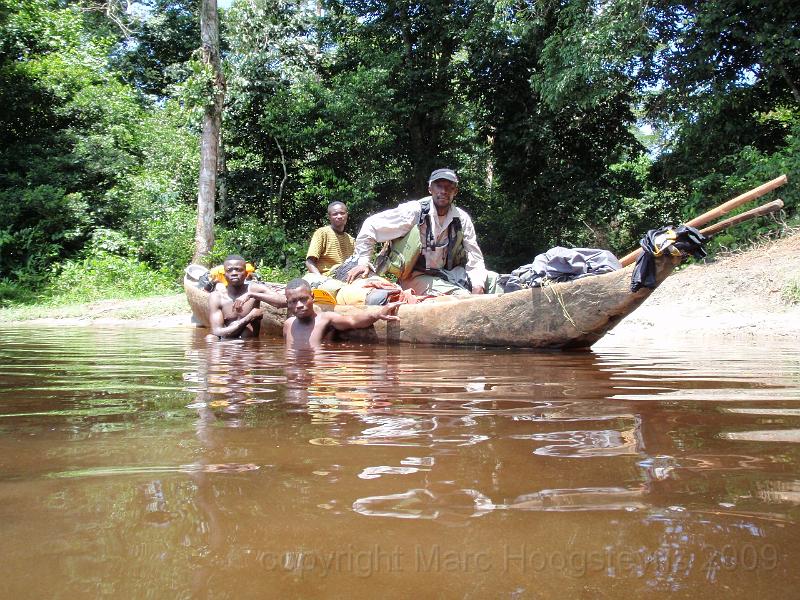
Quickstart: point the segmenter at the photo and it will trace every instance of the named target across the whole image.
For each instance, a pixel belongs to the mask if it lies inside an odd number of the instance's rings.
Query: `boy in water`
[[[264,312],[260,305],[262,301],[279,308],[286,307],[286,298],[279,293],[270,290],[265,286],[254,282],[247,284],[246,279],[246,260],[239,255],[229,255],[224,262],[224,273],[228,283],[226,287],[213,291],[209,298],[209,317],[212,334],[220,338],[245,338],[258,337],[260,330],[260,322]]]
[[[374,311],[346,315],[333,312],[323,312],[319,314],[315,313],[313,294],[308,283],[302,279],[294,279],[288,283],[285,289],[285,294],[289,312],[294,315],[285,322],[283,330],[284,337],[289,347],[315,347],[320,345],[333,330],[344,331],[354,329],[366,328],[379,320],[396,321],[400,318],[394,314],[400,303],[396,302],[385,305]]]

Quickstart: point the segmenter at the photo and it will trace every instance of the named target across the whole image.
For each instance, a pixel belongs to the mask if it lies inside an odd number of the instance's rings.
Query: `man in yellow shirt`
[[[344,231],[348,218],[347,206],[342,201],[333,201],[328,207],[329,226],[321,227],[314,232],[309,247],[305,264],[308,272],[315,274],[329,274],[354,253],[354,238]]]

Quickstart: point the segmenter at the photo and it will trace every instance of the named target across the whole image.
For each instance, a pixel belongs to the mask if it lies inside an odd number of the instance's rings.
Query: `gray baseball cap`
[[[459,182],[458,178],[456,174],[452,169],[446,168],[442,168],[433,171],[429,178],[429,184],[437,180],[442,179],[448,180],[457,184]]]

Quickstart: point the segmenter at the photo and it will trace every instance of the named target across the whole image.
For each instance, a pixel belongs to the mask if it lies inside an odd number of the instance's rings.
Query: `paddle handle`
[[[750,190],[687,222],[686,225],[697,227],[704,225],[711,221],[752,200],[762,196],[772,190],[783,185],[788,181],[787,176],[784,174],[762,185]],[[633,263],[642,251],[640,247],[623,257],[620,261],[623,267]]]
[[[784,202],[780,199],[778,199],[717,223],[701,230],[701,233],[710,237],[729,227],[753,218],[769,214],[777,211],[783,208]]]
[[[719,206],[687,222],[686,225],[697,227],[704,225],[711,221],[752,200],[762,196],[772,190],[785,184],[788,180],[785,174],[730,200]]]

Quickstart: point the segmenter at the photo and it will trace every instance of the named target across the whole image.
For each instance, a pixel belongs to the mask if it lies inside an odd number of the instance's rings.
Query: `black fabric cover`
[[[648,231],[640,242],[643,251],[637,259],[632,276],[630,289],[634,292],[643,287],[652,289],[656,287],[656,270],[655,257],[661,255],[665,252],[671,252],[671,248],[699,259],[706,257],[705,243],[709,240],[695,228],[691,226],[682,225],[678,227],[668,226]],[[674,231],[674,238],[668,233]]]

